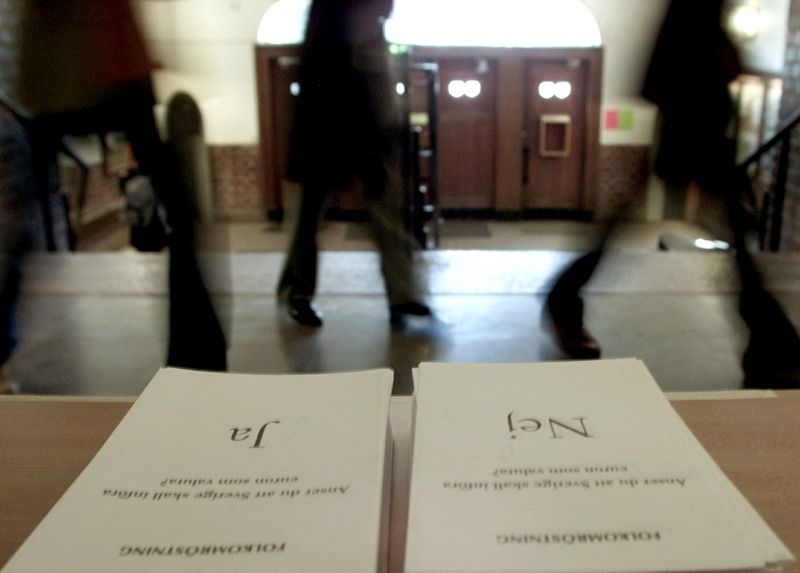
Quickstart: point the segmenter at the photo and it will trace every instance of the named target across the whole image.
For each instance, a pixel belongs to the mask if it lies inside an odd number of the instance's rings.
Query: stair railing
[[[800,122],[800,108],[778,126],[774,134],[743,160],[738,164],[739,169],[746,173],[766,155],[773,152],[779,146],[777,168],[771,190],[765,193],[763,203],[761,207],[759,237],[763,248],[767,248],[771,251],[778,251],[780,247],[783,223],[783,215],[788,177],[792,134],[794,129]]]

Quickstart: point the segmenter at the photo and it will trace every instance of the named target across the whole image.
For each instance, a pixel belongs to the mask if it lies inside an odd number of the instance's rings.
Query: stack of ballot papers
[[[521,364],[422,364],[417,372],[413,452],[405,567],[405,573],[570,573],[764,570],[793,561],[791,554],[708,455],[670,405],[642,362],[632,359]]]
[[[389,405],[393,377],[390,370],[337,374],[271,376],[207,373],[165,368],[158,372],[95,457],[3,569],[4,573],[79,572],[301,572],[377,573],[387,567],[388,507],[392,453],[389,426]]]

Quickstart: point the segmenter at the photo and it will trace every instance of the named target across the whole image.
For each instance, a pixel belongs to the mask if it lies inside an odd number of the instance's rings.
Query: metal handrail
[[[767,225],[769,225],[768,247],[772,252],[780,249],[783,221],[783,215],[786,193],[790,155],[790,144],[791,132],[800,122],[800,108],[786,120],[781,123],[774,134],[762,144],[744,160],[739,163],[738,168],[746,173],[749,167],[757,162],[766,154],[772,151],[776,146],[780,145],[775,182],[771,192],[765,195],[761,213],[759,234],[761,239],[762,247],[767,243]]]
[[[777,129],[774,135],[773,135],[763,143],[745,159],[739,163],[739,168],[746,168],[758,161],[762,156],[771,151],[773,147],[784,139],[800,122],[800,108],[788,119],[782,122]]]

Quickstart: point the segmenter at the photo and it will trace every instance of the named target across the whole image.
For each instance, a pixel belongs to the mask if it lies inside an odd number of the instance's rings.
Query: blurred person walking
[[[757,224],[749,176],[736,165],[735,110],[728,86],[743,70],[737,49],[728,36],[722,22],[725,0],[671,0],[655,46],[642,89],[643,96],[658,107],[661,117],[659,144],[653,170],[665,183],[667,189],[682,197],[690,184],[695,183],[702,191],[718,198],[723,205],[732,236],[741,285],[739,305],[741,315],[750,332],[742,363],[745,387],[800,387],[800,338],[778,302],[766,289],[750,251],[748,238],[754,234]]]
[[[429,307],[418,300],[419,290],[412,263],[413,241],[403,226],[400,172],[401,120],[389,71],[388,54],[382,23],[392,10],[392,0],[312,0],[299,69],[300,91],[297,99],[289,161],[289,177],[303,185],[298,218],[278,287],[278,299],[286,304],[291,318],[306,326],[322,326],[322,317],[311,304],[316,288],[318,260],[317,234],[329,194],[356,181],[362,184],[370,232],[381,253],[381,269],[388,298],[391,325],[401,327],[408,315],[431,315]]]
[[[679,199],[691,183],[697,184],[702,191],[720,197],[732,233],[737,266],[741,281],[740,312],[751,334],[742,363],[746,387],[793,387],[800,384],[800,338],[778,303],[766,290],[748,248],[748,237],[756,223],[747,203],[752,196],[748,176],[736,166],[734,122],[735,111],[728,86],[743,70],[739,55],[722,24],[724,0],[671,0],[653,50],[641,93],[658,107],[660,114],[660,131],[653,172],[663,180],[670,195]],[[558,276],[547,297],[546,314],[553,324],[557,342],[566,353],[575,358],[598,358],[601,353],[600,345],[584,325],[580,291],[590,279],[601,259],[620,212],[604,226],[595,248],[577,260]]]
[[[52,187],[58,149],[64,135],[124,133],[129,143],[140,173],[150,178],[157,195],[166,208],[171,234],[169,238],[169,343],[167,354],[167,365],[224,371],[226,364],[226,344],[214,309],[199,272],[194,250],[194,229],[196,214],[193,198],[180,192],[179,175],[168,159],[158,131],[153,111],[155,100],[150,75],[153,68],[129,0],[25,0],[22,11],[19,100],[32,117],[31,137],[35,178],[43,206]]]

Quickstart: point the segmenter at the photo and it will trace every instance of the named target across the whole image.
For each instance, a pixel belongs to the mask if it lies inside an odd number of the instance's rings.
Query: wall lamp
[[[762,19],[761,9],[759,5],[753,2],[733,4],[728,11],[726,22],[726,28],[734,41],[743,42],[748,42],[754,40],[758,35],[761,29]]]

